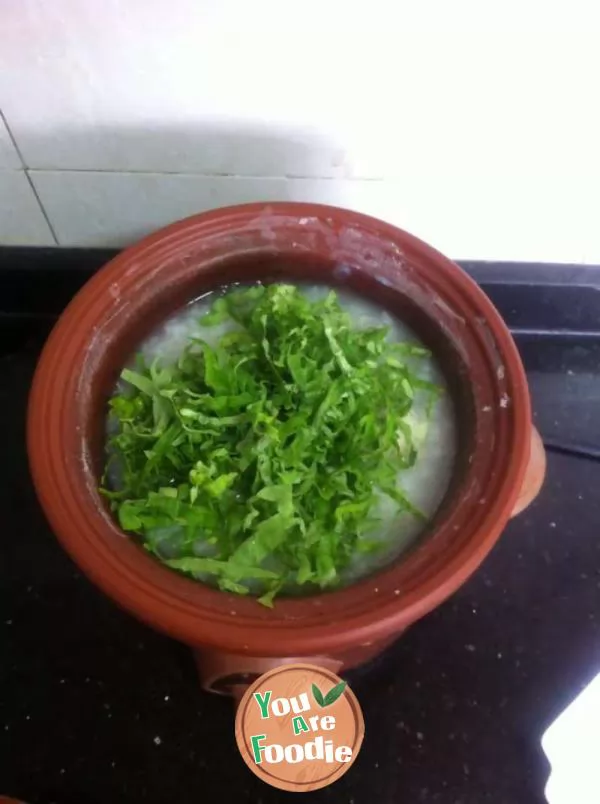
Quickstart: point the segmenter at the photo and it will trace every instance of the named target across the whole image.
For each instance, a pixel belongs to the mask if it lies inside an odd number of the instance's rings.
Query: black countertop
[[[464,264],[484,286],[512,327],[527,366],[537,424],[550,448],[547,482],[537,502],[511,524],[482,568],[451,600],[415,626],[372,665],[354,673],[350,681],[362,705],[366,724],[366,739],[354,767],[332,787],[304,796],[307,801],[345,804],[417,802],[432,804],[541,804],[549,768],[539,743],[544,730],[600,669],[600,267]],[[234,744],[232,703],[200,691],[189,651],[122,613],[82,576],[56,543],[38,506],[28,474],[24,443],[24,415],[27,394],[39,349],[56,314],[85,279],[110,253],[0,248],[0,421],[2,425],[0,579],[0,792],[20,797],[33,804],[121,804],[214,801],[260,804],[292,800],[293,796],[265,786],[246,768]]]

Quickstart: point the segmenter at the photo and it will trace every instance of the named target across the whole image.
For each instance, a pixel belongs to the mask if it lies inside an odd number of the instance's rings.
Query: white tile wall
[[[338,53],[323,53],[323,31],[309,40],[283,19],[281,7],[267,1],[251,7],[242,0],[227,0],[221,5],[209,0],[161,0],[157,2],[106,0],[59,0],[50,4],[34,0],[24,0],[4,11],[3,25],[7,35],[0,53],[0,98],[29,168],[168,171],[269,176],[331,176],[354,170],[346,151],[353,143],[336,140],[335,121],[344,108],[335,97],[349,52],[347,46]],[[352,77],[349,73],[338,91],[349,93]],[[325,69],[324,59],[333,54],[333,74]]]
[[[0,40],[0,104],[61,244],[126,243],[159,224],[211,206],[243,200],[289,198],[336,202],[387,218],[424,237],[453,256],[519,259],[599,259],[600,107],[596,100],[600,71],[599,26],[588,12],[594,5],[586,0],[508,0],[496,5],[475,0],[371,1],[353,6],[344,0],[307,0],[292,8],[278,0],[73,0],[22,0],[3,4]],[[16,156],[0,136],[0,165]]]
[[[0,117],[0,170],[18,169],[23,167],[17,152],[12,142],[8,131],[1,116]]]
[[[376,213],[382,199],[381,182],[320,179],[299,179],[244,177],[208,177],[199,175],[68,171],[64,172],[31,171],[31,177],[61,245],[124,245],[167,223],[201,211],[225,205],[258,201],[288,200],[305,201],[314,200]]]
[[[454,164],[475,172],[489,163],[551,166],[558,159],[581,167],[582,159],[594,157],[600,129],[594,80],[600,63],[595,28],[578,24],[575,10],[564,20],[552,16],[552,2],[535,3],[544,13],[531,20],[524,0],[517,15],[493,13],[490,4],[369,1],[368,9],[337,0],[305,0],[291,19],[286,4],[272,0],[126,0],[22,0],[3,9],[3,39],[0,55],[0,99],[27,165],[36,169],[134,170],[238,175],[361,178],[387,177]]]
[[[124,245],[171,221],[209,208],[258,200],[319,201],[353,209],[382,218],[416,234],[456,258],[586,261],[600,261],[600,241],[597,230],[598,186],[591,181],[574,180],[569,174],[525,182],[519,175],[468,177],[447,173],[443,176],[407,174],[401,179],[362,180],[206,177],[197,175],[66,171],[31,171],[31,177],[61,245]],[[573,215],[573,198],[584,199],[582,214]],[[457,188],[463,194],[457,209]]]
[[[20,170],[0,170],[0,245],[55,245],[54,239],[24,171]]]

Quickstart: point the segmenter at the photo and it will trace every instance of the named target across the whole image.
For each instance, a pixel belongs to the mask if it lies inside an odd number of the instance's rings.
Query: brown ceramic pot
[[[194,647],[205,688],[239,693],[244,684],[277,663],[307,659],[340,670],[372,657],[410,625],[445,600],[473,573],[497,540],[516,506],[522,509],[539,490],[544,470],[544,450],[533,434],[527,384],[522,365],[509,331],[484,293],[460,268],[417,238],[373,218],[328,206],[280,203],[220,209],[173,224],[121,253],[87,283],[62,314],[42,353],[31,391],[28,421],[28,446],[34,483],[47,517],[62,544],[88,576],[113,599],[145,622]],[[458,410],[460,449],[452,484],[427,533],[404,559],[346,589],[301,599],[279,599],[271,611],[255,601],[215,590],[174,573],[159,564],[120,531],[97,490],[102,467],[106,402],[123,364],[141,339],[166,316],[207,289],[226,283],[259,279],[306,279],[345,286],[367,296],[398,315],[430,345],[444,369]]]

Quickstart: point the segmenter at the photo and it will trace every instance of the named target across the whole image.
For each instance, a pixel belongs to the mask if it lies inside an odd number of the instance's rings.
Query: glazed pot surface
[[[28,423],[28,447],[35,486],[53,530],[77,563],[110,596],[144,621],[194,646],[253,656],[335,654],[390,639],[446,599],[477,568],[503,530],[520,493],[530,451],[531,418],[527,386],[521,362],[509,332],[487,297],[456,265],[411,235],[368,216],[325,206],[297,204],[259,204],[218,210],[175,223],[120,254],[91,280],[73,300],[54,329],[41,356],[31,393]],[[445,373],[458,413],[460,451],[451,488],[429,528],[409,554],[380,572],[345,589],[304,598],[278,600],[273,610],[262,608],[256,601],[215,590],[168,571],[122,534],[98,492],[102,468],[106,402],[121,369],[134,348],[162,319],[202,292],[223,284],[260,279],[309,280],[341,285],[369,297],[403,319],[432,348]]]

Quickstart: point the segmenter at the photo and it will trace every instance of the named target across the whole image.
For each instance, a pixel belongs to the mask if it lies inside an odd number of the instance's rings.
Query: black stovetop
[[[549,768],[539,744],[543,731],[600,668],[600,267],[475,264],[463,266],[480,281],[512,327],[528,370],[537,424],[550,448],[547,480],[539,500],[512,523],[482,568],[451,600],[415,626],[371,666],[354,674],[351,682],[364,710],[367,737],[355,766],[330,788],[304,796],[310,802],[400,804],[535,804],[541,802]],[[264,804],[292,800],[292,796],[267,787],[248,771],[235,748],[232,703],[200,691],[189,651],[122,613],[83,577],[58,546],[42,516],[29,479],[24,442],[24,414],[29,384],[41,344],[58,312],[91,272],[111,256],[107,252],[0,249],[0,422],[2,427],[0,477],[0,791],[37,804],[151,804],[234,801],[238,804]]]

